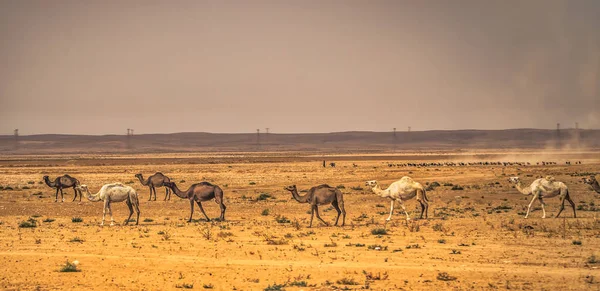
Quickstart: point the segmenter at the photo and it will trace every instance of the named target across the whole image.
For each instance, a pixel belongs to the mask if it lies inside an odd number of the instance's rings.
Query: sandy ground
[[[173,164],[169,158],[146,160],[147,156],[131,157],[104,164],[92,155],[86,160],[36,159],[35,155],[22,159],[5,159],[0,165],[0,185],[14,189],[0,191],[0,290],[106,289],[160,290],[186,288],[224,290],[391,290],[503,289],[524,290],[600,290],[600,218],[600,196],[580,181],[583,174],[600,171],[600,163],[592,154],[585,157],[583,165],[519,166],[426,167],[388,167],[389,162],[367,156],[345,157],[333,168],[323,168],[319,162],[297,159],[292,155],[265,162],[264,158],[209,163],[185,163],[185,157]],[[70,173],[95,192],[105,183],[118,181],[132,185],[141,197],[141,216],[139,225],[122,225],[129,212],[124,202],[114,205],[113,210],[118,225],[101,227],[102,203],[72,201],[72,189],[65,191],[66,203],[54,203],[54,190],[40,183],[44,174],[54,176]],[[148,190],[133,177],[135,173],[151,174],[157,171],[167,174],[183,188],[201,180],[219,184],[225,191],[227,210],[225,222],[204,222],[197,206],[193,222],[188,224],[189,202],[173,195],[170,201],[163,201],[164,189],[158,190],[158,201],[148,201]],[[363,186],[366,180],[377,179],[384,187],[407,174],[423,184],[438,181],[442,186],[428,192],[430,201],[429,218],[405,223],[402,213],[397,212],[390,223],[384,225],[389,209],[389,200],[378,197]],[[339,186],[344,194],[347,215],[345,227],[324,226],[315,219],[313,228],[308,228],[309,205],[297,203],[282,186],[296,183],[301,190],[323,183]],[[559,198],[547,199],[548,218],[543,219],[539,204],[528,220],[523,217],[530,198],[518,193],[506,180],[517,174],[528,184],[537,176],[552,175],[567,184],[578,209],[576,220],[570,207],[556,220]],[[203,205],[210,218],[219,217],[219,207],[212,200]],[[80,272],[58,272],[66,262],[78,259]],[[336,211],[328,206],[320,206],[321,215],[327,221],[334,223]],[[406,202],[411,217],[418,218],[417,201]],[[18,224],[32,218],[38,223],[36,228],[21,228]],[[465,190],[451,190],[449,183],[463,186]],[[260,193],[267,193],[272,197],[258,201]],[[74,217],[83,218],[82,222],[71,222]],[[372,234],[384,228],[387,234]],[[435,161],[435,157],[428,156],[427,162]]]

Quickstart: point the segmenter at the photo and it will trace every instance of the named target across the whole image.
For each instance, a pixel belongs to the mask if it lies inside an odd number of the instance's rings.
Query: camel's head
[[[143,179],[142,176],[142,174],[140,173],[136,174],[135,175],[136,178],[139,178]]]
[[[88,192],[88,186],[84,184],[80,185],[79,185],[74,188],[78,190],[80,191],[84,191]]]
[[[507,179],[509,180],[508,181],[511,183],[512,183],[516,184],[520,182],[520,181],[519,177],[511,177]]]
[[[297,191],[296,185],[292,185],[284,187],[284,190],[291,191],[289,192]]]
[[[588,178],[582,178],[584,183],[592,185],[596,181],[596,177],[593,175],[592,175]]]
[[[377,186],[378,184],[379,183],[375,180],[369,180],[371,181],[366,181],[365,186],[368,186],[372,188]]]
[[[44,177],[43,175],[43,180],[49,180],[49,176],[45,175]]]

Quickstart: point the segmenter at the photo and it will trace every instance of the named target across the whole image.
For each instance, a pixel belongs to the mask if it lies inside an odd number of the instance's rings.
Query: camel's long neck
[[[149,178],[148,180],[144,180],[142,175],[138,175],[140,176],[137,176],[142,185],[147,186],[149,182]]]
[[[90,201],[95,202],[101,201],[101,194],[100,196],[101,191],[95,194],[91,194],[89,190],[90,189],[86,189],[87,194],[86,198]]]
[[[46,177],[45,176],[44,181],[49,187],[55,188],[56,187],[56,183],[50,181],[48,177]]]
[[[309,195],[307,194],[303,196],[300,196],[297,191],[298,190],[295,190],[291,191],[293,198],[297,201],[301,203],[306,203]]]
[[[183,199],[187,199],[188,198],[187,191],[186,192],[182,191],[178,188],[176,184],[172,184],[174,185],[171,187],[170,187],[176,195],[177,196]]]
[[[525,195],[529,195],[533,193],[532,192],[531,187],[528,187],[524,188],[520,180],[515,186],[516,189],[521,193]]]
[[[374,185],[376,186],[372,187],[372,191],[377,195],[381,197],[388,197],[389,195],[389,191],[383,190],[381,189],[379,185]]]
[[[600,193],[600,185],[596,179],[591,185],[592,188],[598,193]]]

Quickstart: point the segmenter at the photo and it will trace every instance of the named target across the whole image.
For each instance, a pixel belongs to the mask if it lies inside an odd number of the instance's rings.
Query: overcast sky
[[[321,132],[362,130],[383,131],[411,126],[413,130],[456,129],[554,128],[559,121],[564,127],[600,128],[600,0],[457,1],[145,1],[0,1],[0,134],[11,134],[15,127],[23,134],[56,133],[87,134],[125,133],[127,128],[134,128],[137,133],[162,133],[195,131],[218,132],[249,132],[270,127],[272,132]]]

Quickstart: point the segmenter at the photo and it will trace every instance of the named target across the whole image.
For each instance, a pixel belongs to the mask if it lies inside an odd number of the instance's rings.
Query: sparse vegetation
[[[72,238],[69,242],[78,243],[83,243],[84,241],[84,240],[78,237],[76,237]]]
[[[270,199],[274,199],[275,198],[268,193],[262,193],[258,195],[256,199],[258,201],[262,201],[272,198]]]
[[[371,232],[372,235],[386,235],[388,234],[386,229],[384,228],[374,228],[376,229],[372,229]]]
[[[83,222],[83,219],[79,217],[74,217],[70,220],[74,223],[78,223]]]
[[[37,227],[38,223],[34,218],[29,218],[28,220],[20,222],[19,224],[19,228],[33,228]]]
[[[336,283],[342,285],[359,285],[361,284],[357,282],[352,278],[344,278],[337,280]]]
[[[277,222],[282,224],[285,223],[290,223],[290,221],[287,217],[279,215],[277,215],[275,219],[276,221]]]
[[[80,272],[80,270],[78,269],[76,264],[72,263],[67,260],[65,264],[65,265],[62,266],[60,270],[59,268],[59,272]]]
[[[263,211],[261,213],[262,216],[268,216],[270,214],[270,210],[267,208],[268,209],[263,209]]]

